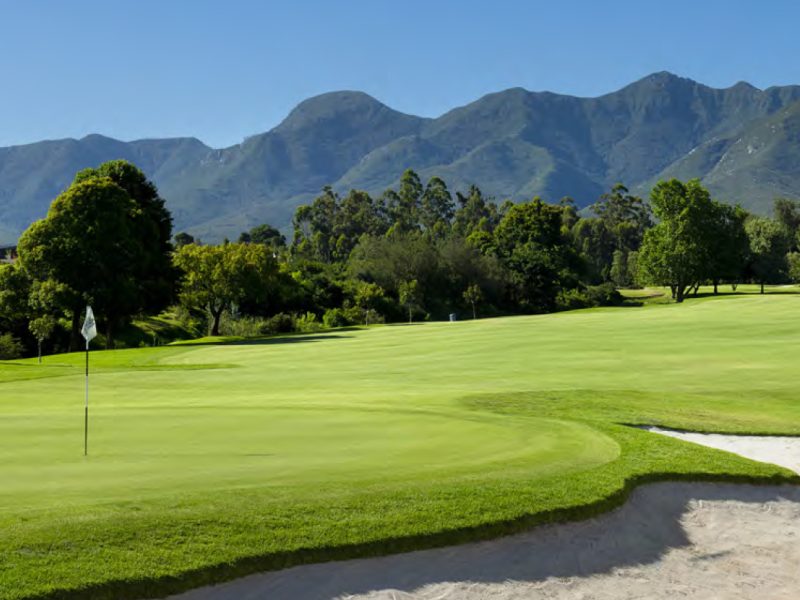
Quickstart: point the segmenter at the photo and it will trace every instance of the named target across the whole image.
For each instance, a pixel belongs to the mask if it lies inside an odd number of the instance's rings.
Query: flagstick
[[[86,360],[85,383],[85,425],[84,448],[84,456],[88,456],[88,411],[89,389],[89,341],[87,338],[86,343]]]
[[[85,416],[84,439],[84,456],[88,456],[88,414],[89,392],[89,345],[91,340],[97,335],[95,319],[91,307],[87,305],[86,316],[81,332],[86,341],[86,360],[85,383]]]

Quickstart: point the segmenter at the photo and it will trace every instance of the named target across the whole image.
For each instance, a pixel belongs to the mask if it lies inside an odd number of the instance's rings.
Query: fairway
[[[315,560],[380,553],[491,536],[540,522],[589,515],[619,502],[632,482],[660,478],[791,480],[789,471],[625,426],[638,423],[717,432],[800,434],[800,295],[790,293],[696,299],[685,304],[590,310],[538,316],[346,330],[218,345],[189,345],[92,353],[89,457],[83,458],[83,354],[0,364],[0,598],[54,597],[113,598],[157,595],[256,570]]]

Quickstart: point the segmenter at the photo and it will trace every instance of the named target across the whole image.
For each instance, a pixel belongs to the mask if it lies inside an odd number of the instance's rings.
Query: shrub
[[[558,310],[572,310],[589,307],[591,304],[587,294],[584,290],[574,288],[570,289],[562,289],[558,294],[556,300]]]
[[[333,308],[326,311],[323,316],[323,323],[325,327],[330,328],[345,327],[353,324],[353,322],[348,319],[348,316],[345,310],[341,308]]]
[[[624,301],[623,297],[612,283],[606,283],[594,286],[589,286],[586,291],[586,295],[591,306],[618,306],[622,305]]]
[[[229,315],[225,314],[221,320],[220,331],[222,335],[230,336],[253,337],[261,335],[266,322],[264,319],[260,318],[247,316],[234,318]]]
[[[796,283],[800,283],[800,252],[791,252],[787,255],[788,271],[788,275],[792,282]]]
[[[263,335],[271,335],[285,333],[290,333],[296,330],[296,325],[295,318],[292,314],[282,312],[275,315],[263,322],[259,333]]]
[[[10,360],[20,358],[23,352],[23,347],[19,340],[9,333],[0,335],[0,360]]]
[[[323,326],[319,321],[316,314],[311,312],[306,312],[305,314],[297,317],[295,322],[296,330],[304,333],[315,332],[321,330]]]

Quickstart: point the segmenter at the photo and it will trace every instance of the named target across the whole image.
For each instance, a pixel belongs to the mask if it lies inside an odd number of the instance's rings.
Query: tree
[[[285,248],[286,244],[286,240],[279,230],[268,224],[261,224],[251,229],[247,232],[241,232],[238,242],[243,243],[250,243],[261,244],[269,247],[274,250]]]
[[[625,251],[618,249],[613,252],[612,264],[609,275],[611,280],[616,287],[623,288],[629,286],[631,283],[631,279],[628,272],[628,256]]]
[[[774,202],[774,217],[784,230],[786,236],[790,242],[791,247],[790,250],[794,251],[798,249],[797,240],[798,233],[800,233],[800,201],[783,198],[777,198]]]
[[[400,304],[407,308],[409,319],[409,325],[413,320],[413,310],[419,305],[421,298],[418,281],[416,280],[410,280],[401,282],[398,289],[398,296]]]
[[[745,224],[745,229],[749,238],[750,254],[748,269],[754,280],[760,284],[760,291],[763,295],[765,283],[779,283],[786,275],[787,266],[786,256],[789,245],[785,230],[780,223],[774,220],[762,217],[750,217]]]
[[[630,194],[627,188],[622,183],[617,183],[612,188],[610,192],[602,195],[598,201],[592,206],[592,210],[604,224],[614,239],[616,248],[625,252],[638,249],[642,242],[645,231],[653,225],[649,207],[645,204],[641,198]]]
[[[740,207],[714,202],[712,217],[709,224],[705,242],[709,247],[709,259],[706,265],[708,279],[712,281],[714,288],[714,294],[718,294],[718,285],[723,279],[735,284],[743,277],[749,252],[749,242],[744,224],[748,214]]]
[[[86,169],[77,173],[75,180],[76,184],[86,180],[107,177],[125,191],[134,203],[134,210],[128,214],[132,234],[136,242],[136,259],[132,265],[132,275],[136,278],[138,291],[134,309],[152,313],[160,311],[173,300],[176,276],[171,258],[173,248],[171,243],[172,231],[172,217],[166,206],[165,200],[160,196],[156,187],[138,167],[124,160],[113,160],[104,163],[95,169]]]
[[[384,290],[378,285],[374,283],[359,281],[357,284],[354,295],[354,300],[357,307],[364,311],[365,319],[365,325],[369,325],[369,320],[370,312],[375,311],[379,302],[384,298]]]
[[[422,197],[421,207],[420,211],[422,224],[430,235],[434,237],[443,237],[449,228],[454,215],[454,205],[452,197],[445,182],[440,177],[432,177],[428,182]]]
[[[607,193],[603,194],[591,208],[596,217],[578,220],[571,228],[571,234],[576,246],[586,260],[590,279],[596,282],[611,281],[620,288],[632,283],[626,267],[629,253],[637,251],[641,245],[646,230],[652,227],[651,208],[640,198],[630,194],[624,185],[618,183]]]
[[[71,349],[79,346],[79,320],[86,304],[91,303],[104,321],[107,345],[113,348],[113,329],[117,323],[151,305],[148,285],[141,280],[142,264],[148,262],[139,236],[141,229],[136,222],[138,218],[136,204],[123,189],[107,177],[91,177],[73,184],[53,202],[45,219],[33,223],[23,234],[19,242],[19,264],[33,281],[55,281],[62,285],[62,309],[72,318]]]
[[[220,320],[224,311],[230,311],[233,306],[246,302],[265,302],[278,271],[275,259],[265,246],[257,244],[230,243],[217,246],[200,246],[193,244],[181,247],[175,255],[175,264],[183,273],[179,298],[184,305],[190,308],[201,308],[207,312],[211,320],[210,335],[215,336],[219,335]]]
[[[682,302],[688,289],[706,277],[712,249],[708,242],[709,224],[714,223],[715,208],[708,192],[696,179],[686,183],[673,179],[667,182],[661,181],[651,190],[651,202],[654,214],[661,222],[645,232],[637,263],[640,278],[649,283],[669,286],[677,302]]]
[[[28,300],[30,293],[31,283],[25,272],[17,264],[0,264],[0,332],[7,332],[18,338],[23,336],[26,332],[26,327],[29,310]]]
[[[786,260],[787,258],[788,275],[791,281],[795,283],[800,283],[800,252],[791,252],[787,254]]]
[[[574,287],[577,283],[576,271],[577,257],[572,246],[562,232],[562,210],[561,206],[546,204],[538,197],[529,202],[515,205],[509,209],[494,231],[494,235],[498,254],[510,273],[514,286],[515,301],[520,305],[533,312],[545,312],[555,308],[557,294],[563,288]]]
[[[418,230],[420,219],[420,206],[423,193],[423,187],[418,175],[413,169],[407,169],[401,177],[399,189],[395,192],[387,191],[385,196],[393,230],[400,233],[405,233]]]
[[[481,231],[489,233],[493,232],[500,219],[496,205],[484,197],[480,189],[476,185],[471,185],[466,195],[462,195],[460,191],[456,193],[459,208],[455,211],[453,225],[454,232],[461,237],[468,238],[476,231]]]
[[[191,235],[185,232],[181,232],[174,235],[175,248],[178,249],[183,246],[190,244],[195,243],[195,238]]]
[[[614,253],[617,249],[616,241],[603,220],[596,218],[580,218],[572,228],[569,234],[576,249],[583,258],[585,265],[586,275],[590,283],[601,283],[610,280]]]
[[[473,319],[477,319],[476,305],[481,301],[483,297],[481,289],[477,284],[472,284],[467,287],[463,294],[464,300],[470,304],[472,308],[473,315]]]
[[[44,315],[30,321],[29,328],[31,332],[37,340],[38,354],[38,363],[41,364],[42,360],[42,344],[54,331],[56,324],[56,319],[51,315]]]
[[[125,161],[110,161],[97,168],[80,171],[71,186],[54,200],[45,219],[35,222],[23,234],[19,243],[19,263],[31,281],[52,281],[60,284],[60,309],[72,318],[70,348],[75,349],[79,344],[79,320],[86,304],[91,303],[104,326],[107,347],[114,347],[113,331],[136,313],[160,311],[172,299],[175,275],[171,262],[171,218],[154,185],[133,165]]]

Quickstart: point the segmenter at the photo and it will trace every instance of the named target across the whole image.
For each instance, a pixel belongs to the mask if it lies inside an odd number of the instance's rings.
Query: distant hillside
[[[583,207],[618,180],[644,194],[659,177],[701,177],[719,199],[739,203],[756,212],[767,212],[775,195],[800,197],[800,85],[760,90],[743,82],[726,89],[716,89],[667,73],[656,73],[613,93],[596,98],[582,98],[516,88],[489,95],[431,120],[396,112],[362,92],[333,92],[301,102],[278,127],[229,148],[213,150],[194,138],[122,142],[98,135],[0,148],[0,243],[10,243],[34,220],[43,216],[51,200],[68,185],[77,170],[121,157],[137,164],[157,183],[175,218],[176,230],[186,230],[210,241],[236,236],[241,231],[264,221],[286,228],[297,205],[314,197],[326,183],[343,192],[355,187],[378,193],[395,184],[404,168],[414,167],[424,178],[439,174],[454,190],[476,183],[497,199],[523,200],[538,194],[552,201],[569,194]]]

